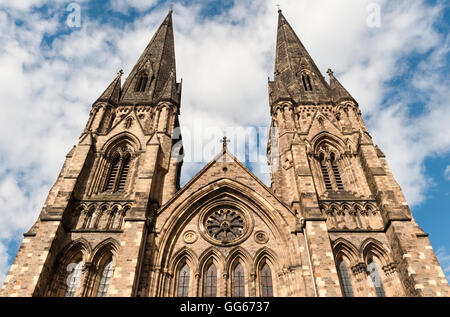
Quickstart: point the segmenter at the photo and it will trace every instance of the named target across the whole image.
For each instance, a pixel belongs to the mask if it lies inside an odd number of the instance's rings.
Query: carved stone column
[[[232,296],[232,292],[231,287],[232,287],[230,284],[230,290],[228,293],[228,286],[229,274],[227,273],[223,273],[222,276],[222,289],[221,289],[219,294],[216,295],[226,297],[231,296]]]

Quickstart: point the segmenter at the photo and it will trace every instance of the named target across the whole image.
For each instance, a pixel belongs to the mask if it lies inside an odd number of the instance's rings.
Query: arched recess
[[[107,204],[103,204],[98,208],[97,209],[97,216],[95,220],[95,227],[93,228],[101,229],[105,229],[107,224],[109,212],[109,207]]]
[[[340,138],[327,132],[321,132],[314,137],[311,141],[311,152],[310,161],[317,190],[321,196],[326,191],[338,191],[342,190],[359,192],[359,189],[355,187],[357,183],[356,178],[351,168],[352,164],[351,157],[349,157],[348,149],[345,142]]]
[[[293,265],[297,262],[299,258],[290,234],[290,224],[294,223],[295,217],[289,210],[285,209],[285,214],[281,215],[280,209],[284,208],[280,202],[280,207],[276,208],[263,197],[243,184],[229,179],[222,179],[211,183],[198,190],[182,202],[171,212],[170,216],[161,227],[160,234],[159,249],[155,251],[155,266],[166,268],[168,265],[167,261],[172,257],[175,245],[179,238],[184,228],[201,209],[206,205],[214,201],[222,199],[227,199],[240,202],[246,206],[253,214],[261,219],[267,226],[273,235],[280,251],[279,258],[280,264],[286,267]],[[171,201],[167,205],[160,209],[159,214],[163,213]]]
[[[75,218],[76,220],[76,224],[74,224],[76,230],[77,229],[82,229],[84,225],[85,219],[87,215],[87,212],[88,208],[86,204],[82,203],[75,208],[75,213],[77,218]]]
[[[88,241],[84,238],[80,238],[73,241],[66,245],[59,253],[53,266],[52,273],[52,277],[47,288],[46,296],[53,297],[61,297],[66,296],[69,275],[72,274],[77,263],[82,262],[82,269],[84,269],[84,264],[88,262],[92,251],[91,247]],[[83,283],[81,278],[78,283],[78,287],[74,291],[76,296],[81,296]]]
[[[196,253],[191,249],[187,247],[184,247],[178,251],[170,261],[169,268],[170,266],[169,275],[173,276],[171,284],[171,291],[169,296],[179,296],[180,282],[180,271],[186,264],[189,268],[188,295],[189,297],[193,297],[197,295],[197,291],[198,285],[196,285],[197,277],[196,279],[198,264],[198,259]]]
[[[272,250],[266,247],[263,247],[257,251],[254,260],[254,266],[253,270],[256,274],[256,283],[255,290],[256,288],[255,296],[260,297],[264,295],[268,296],[267,294],[263,294],[262,285],[263,287],[262,274],[262,270],[266,264],[269,266],[271,274],[272,286],[272,295],[275,297],[280,295],[279,288],[278,274],[282,269],[279,264],[277,254]]]
[[[224,278],[225,266],[224,268],[225,259],[222,253],[217,248],[212,246],[206,250],[200,255],[199,260],[199,284],[198,289],[197,296],[203,297],[206,296],[207,280],[207,274],[211,265],[215,265],[216,275],[216,297],[222,297],[227,295],[223,294],[222,291],[224,283]]]
[[[360,228],[363,229],[367,229],[370,227],[370,223],[367,212],[366,213],[365,209],[362,204],[358,203],[355,203],[354,206],[355,213],[355,217]]]
[[[366,264],[367,264],[369,259],[374,256],[378,258],[383,266],[385,266],[393,262],[393,261],[389,255],[387,250],[385,248],[382,243],[372,238],[368,238],[362,243],[360,248],[363,259]]]
[[[314,73],[310,71],[307,69],[302,69],[296,73],[296,76],[300,82],[300,84],[303,88],[305,92],[311,92],[315,90],[315,78]]]
[[[349,259],[352,266],[356,265],[361,262],[361,260],[360,256],[358,256],[359,253],[357,249],[352,243],[347,240],[343,238],[339,238],[334,241],[332,245],[333,252],[334,254],[335,262],[336,264],[340,256],[344,256],[348,258]]]
[[[346,146],[344,141],[339,137],[328,132],[324,131],[322,131],[313,138],[310,143],[314,155],[319,156],[320,153],[323,145],[325,145],[329,146],[337,152],[340,153],[344,153],[346,149]]]
[[[241,266],[243,270],[244,293],[245,295],[240,294],[239,297],[247,297],[252,295],[254,286],[251,283],[251,278],[254,274],[253,267],[253,260],[250,254],[246,250],[239,246],[237,246],[230,252],[226,259],[225,266],[225,271],[227,275],[228,279],[227,284],[227,294],[236,297],[235,290],[236,283],[234,274],[237,265]]]
[[[97,194],[103,192],[111,193],[116,192],[120,193],[129,191],[129,186],[132,182],[134,168],[136,165],[137,158],[142,148],[142,146],[138,138],[130,132],[125,131],[110,138],[103,146],[100,151],[101,155],[97,157],[92,169],[88,191],[89,194]]]
[[[383,269],[393,262],[392,258],[389,256],[388,252],[384,247],[382,243],[372,238],[368,238],[363,242],[361,246],[361,250],[367,269],[368,281],[371,281],[373,291],[375,296],[380,297],[385,297],[387,289],[386,288],[386,283],[388,279]],[[389,293],[395,291],[393,288]]]
[[[136,76],[137,82],[136,80],[134,91],[137,92],[143,92],[146,90],[149,79],[148,74],[145,72],[141,72]]]
[[[97,206],[94,204],[85,209],[85,216],[83,220],[82,228],[85,229],[93,229],[95,226],[95,224],[97,216]]]
[[[332,247],[333,250],[336,268],[343,296],[348,297],[352,297],[364,294],[359,294],[359,282],[355,275],[352,273],[352,269],[358,266],[361,261],[358,250],[356,248],[352,243],[347,240],[343,238],[339,238],[333,242]]]
[[[108,238],[103,241],[96,246],[93,251],[91,256],[90,263],[89,272],[85,282],[84,296],[89,297],[97,297],[102,278],[102,275],[106,265],[110,262],[112,262],[113,269],[115,264],[115,263],[119,249],[119,245],[118,241],[112,238]],[[107,288],[102,290],[106,292]],[[106,287],[109,286],[109,283]],[[103,284],[102,287],[105,287]]]

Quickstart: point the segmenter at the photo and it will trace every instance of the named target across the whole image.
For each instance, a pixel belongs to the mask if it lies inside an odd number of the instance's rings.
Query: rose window
[[[237,239],[244,234],[245,225],[245,221],[243,215],[239,211],[228,208],[222,208],[213,212],[208,216],[206,217],[205,226],[206,231],[208,235],[214,239],[221,241],[223,243],[227,243]]]

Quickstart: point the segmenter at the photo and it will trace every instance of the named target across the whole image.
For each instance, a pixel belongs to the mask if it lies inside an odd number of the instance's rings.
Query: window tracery
[[[216,297],[217,293],[217,271],[216,266],[212,263],[211,262],[206,272],[205,285],[205,297]]]
[[[177,296],[180,297],[186,297],[189,295],[189,291],[190,271],[189,267],[186,262],[182,267],[179,273],[178,279],[178,283]]]
[[[242,266],[239,262],[235,267],[233,271],[233,296],[236,297],[244,297],[245,295],[245,284],[244,271]]]
[[[114,271],[114,264],[112,259],[110,259],[105,265],[102,271],[99,286],[97,293],[97,297],[105,297],[107,293],[110,282],[111,279]]]

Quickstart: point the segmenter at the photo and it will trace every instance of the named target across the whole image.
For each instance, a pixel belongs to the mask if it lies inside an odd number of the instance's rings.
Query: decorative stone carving
[[[214,239],[218,240],[222,242],[227,243],[237,239],[242,236],[245,228],[245,221],[243,215],[237,210],[230,208],[222,208],[215,211],[208,215],[205,222],[205,226],[207,234]]]
[[[391,275],[395,273],[396,271],[396,264],[394,263],[390,263],[386,265],[382,268],[386,275]]]
[[[199,232],[205,240],[216,245],[223,246],[230,246],[238,244],[242,242],[249,237],[253,229],[253,218],[251,214],[244,205],[229,201],[217,201],[209,205],[204,207],[199,216]]]
[[[364,263],[358,263],[358,264],[354,266],[351,268],[352,272],[356,275],[364,273],[367,271],[367,265]]]
[[[264,244],[268,242],[269,238],[269,237],[265,231],[256,231],[254,235],[255,241],[260,244]]]
[[[334,201],[320,201],[320,209],[322,213],[327,216],[327,223],[328,229],[334,230],[335,229],[342,230],[349,229],[349,226],[338,225],[348,223],[348,217],[352,217],[354,218],[351,223],[356,223],[357,227],[351,230],[364,230],[381,229],[382,225],[382,222],[379,208],[377,208],[375,201],[361,200],[359,201],[350,202]]]
[[[196,232],[192,231],[188,231],[184,233],[183,239],[185,243],[190,244],[191,244],[197,241],[198,237]]]

